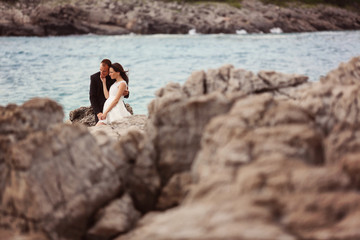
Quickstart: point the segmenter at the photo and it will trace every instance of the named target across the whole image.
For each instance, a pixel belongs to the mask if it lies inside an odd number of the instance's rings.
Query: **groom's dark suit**
[[[103,86],[102,82],[100,78],[100,72],[98,72],[90,76],[91,83],[90,84],[90,93],[89,91],[91,105],[93,109],[95,115],[95,119],[97,123],[99,120],[97,116],[98,113],[103,112],[103,107],[106,100],[103,90]],[[108,90],[109,90],[111,86],[116,80],[111,79],[109,75],[106,78],[106,85]]]

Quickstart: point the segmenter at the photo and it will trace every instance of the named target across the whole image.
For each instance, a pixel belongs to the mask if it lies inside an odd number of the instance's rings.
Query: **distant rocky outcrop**
[[[360,29],[360,13],[327,5],[319,5],[312,7],[299,4],[291,4],[287,7],[281,7],[270,4],[265,4],[257,0],[242,0],[240,9],[223,3],[208,2],[197,4],[191,4],[179,1],[172,1],[150,0],[145,1],[137,0],[114,0],[58,1],[52,0],[40,1],[36,0],[30,1],[19,0],[15,3],[8,1],[0,1],[0,36],[42,36],[55,35],[86,34],[90,33],[97,34],[114,35],[134,33],[139,34],[154,34],[158,33],[173,34],[187,34],[191,29],[199,33],[235,33],[240,30],[250,33],[268,33],[275,29],[285,32],[306,32],[332,30],[351,30]]]
[[[32,99],[21,106],[11,105],[0,108],[0,237],[10,239],[46,240],[65,239],[113,239],[117,240],[160,239],[199,239],[280,239],[351,240],[359,238],[360,199],[359,122],[360,57],[356,57],[329,73],[318,82],[307,82],[307,76],[266,71],[255,73],[228,65],[215,69],[193,73],[184,84],[170,83],[156,92],[156,97],[148,106],[148,115],[132,115],[115,124],[99,127],[86,127],[82,124],[64,124],[61,107],[55,102],[45,99]]]

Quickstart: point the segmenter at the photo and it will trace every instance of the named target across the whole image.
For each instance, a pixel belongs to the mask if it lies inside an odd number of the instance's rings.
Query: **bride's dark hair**
[[[121,77],[125,80],[127,84],[129,83],[129,79],[127,75],[127,71],[124,71],[124,70],[121,64],[117,63],[112,63],[110,67],[114,69],[115,72],[119,72]]]

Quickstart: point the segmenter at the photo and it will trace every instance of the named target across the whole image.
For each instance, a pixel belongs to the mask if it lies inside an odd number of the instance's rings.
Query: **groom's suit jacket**
[[[103,107],[106,100],[106,99],[103,92],[103,86],[102,82],[100,78],[100,72],[98,72],[90,76],[91,83],[90,84],[90,90],[89,92],[91,105],[93,109],[95,116],[96,123],[99,120],[97,116],[98,113],[103,112]],[[106,85],[108,90],[109,90],[111,85],[117,80],[112,80],[109,75],[106,78]]]

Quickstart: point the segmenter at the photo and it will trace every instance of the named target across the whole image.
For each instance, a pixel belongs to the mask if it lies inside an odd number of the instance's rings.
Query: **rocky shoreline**
[[[20,106],[9,105],[0,109],[0,239],[47,240],[103,240],[171,239],[175,240],[232,239],[252,240],[269,239],[299,240],[303,239],[326,240],[347,240],[360,239],[360,151],[360,56],[331,71],[317,82],[308,82],[307,76],[266,71],[255,73],[229,65],[205,71],[194,72],[183,85],[170,83],[156,92],[156,97],[148,106],[148,116],[134,115],[126,118],[123,122],[102,128],[86,127],[83,123],[64,124],[62,106],[49,99],[32,99]]]
[[[286,8],[270,4],[264,4],[257,0],[242,0],[240,9],[221,3],[207,3],[193,4],[155,0],[107,0],[103,1],[95,0],[73,0],[61,1],[49,0],[45,1],[35,0],[30,1],[20,0],[15,3],[0,0],[0,36],[42,36],[84,34],[117,35],[134,33],[139,34],[187,34],[190,30],[205,34],[216,33],[234,33],[238,32],[257,33],[269,33],[275,28],[287,33],[298,32],[352,30],[360,30],[360,13],[326,5],[319,5],[312,7],[297,4],[293,4]]]

